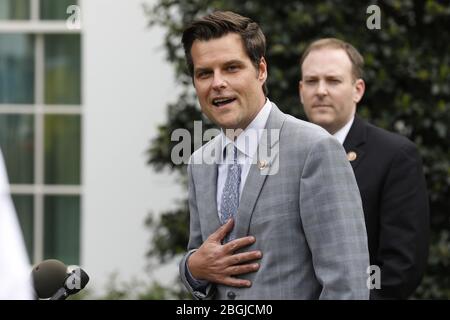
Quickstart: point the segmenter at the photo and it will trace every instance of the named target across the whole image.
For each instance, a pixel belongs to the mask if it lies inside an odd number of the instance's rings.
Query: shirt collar
[[[266,102],[255,118],[253,120],[247,127],[236,139],[234,143],[241,154],[242,153],[247,158],[252,159],[257,150],[258,143],[264,129],[265,129],[267,121],[269,117],[272,108],[272,104],[268,98],[266,98]],[[221,129],[222,143],[222,162],[224,159],[224,150],[228,144],[233,143],[224,133]]]
[[[335,133],[332,135],[342,144],[343,144],[353,123],[354,119],[354,115],[353,115],[346,125],[340,129]]]

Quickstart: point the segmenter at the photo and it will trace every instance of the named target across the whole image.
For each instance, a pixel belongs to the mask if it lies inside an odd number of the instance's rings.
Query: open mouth
[[[213,98],[212,104],[217,107],[221,107],[230,103],[231,103],[237,99],[235,98],[215,98],[214,100]]]

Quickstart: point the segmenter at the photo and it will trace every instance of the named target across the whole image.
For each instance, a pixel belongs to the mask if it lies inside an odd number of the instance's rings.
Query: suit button
[[[236,296],[236,295],[233,291],[229,291],[227,294],[227,295],[230,300],[234,300]]]

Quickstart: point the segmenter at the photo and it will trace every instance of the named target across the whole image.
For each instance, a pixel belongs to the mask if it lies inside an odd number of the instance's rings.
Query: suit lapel
[[[203,150],[203,155],[204,163],[202,164],[203,168],[202,171],[205,172],[205,179],[207,182],[208,189],[204,190],[205,195],[205,199],[207,199],[206,213],[205,216],[207,220],[206,227],[207,225],[207,234],[210,234],[216,231],[221,225],[218,214],[217,209],[217,189],[218,167],[218,163],[220,163],[221,143],[220,134]]]
[[[352,166],[354,171],[360,163],[365,154],[364,149],[364,145],[367,138],[367,134],[365,124],[363,120],[357,116],[355,116],[355,119],[343,144],[345,150]]]
[[[235,232],[236,238],[247,236],[253,211],[258,198],[267,176],[273,174],[273,170],[278,170],[278,164],[277,160],[279,148],[279,138],[280,130],[286,117],[277,107],[273,102],[272,109],[266,125],[266,130],[259,141],[256,162],[251,165],[243,190],[236,219]]]

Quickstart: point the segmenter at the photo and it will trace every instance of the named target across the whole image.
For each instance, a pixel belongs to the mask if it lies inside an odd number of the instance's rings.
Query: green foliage
[[[179,281],[175,281],[168,287],[163,286],[157,281],[153,281],[149,282],[142,279],[133,279],[126,281],[118,281],[118,273],[112,273],[109,277],[105,291],[102,295],[95,294],[87,288],[74,295],[68,297],[68,300],[178,300],[182,299],[186,300],[191,298],[186,290],[181,287],[181,283]]]
[[[183,254],[186,250],[188,239],[187,227],[189,224],[189,217],[186,213],[188,210],[188,205],[186,200],[177,210],[173,211],[163,212],[159,221],[155,221],[151,212],[146,219],[146,226],[152,231],[153,237],[152,242],[153,244],[147,254],[150,259],[156,256],[161,263],[166,263],[176,255],[179,254]],[[166,226],[160,229],[160,225]]]
[[[105,295],[99,298],[103,300],[161,300],[186,299],[187,295],[182,289],[179,283],[174,284],[167,288],[156,281],[150,283],[146,283],[141,280],[132,280],[127,282],[125,281],[119,283],[117,280],[117,274],[113,274],[109,283]]]
[[[423,158],[430,200],[432,232],[429,265],[425,279],[416,294],[415,298],[450,298],[449,250],[450,202],[450,136],[449,132],[450,114],[450,43],[448,35],[450,28],[450,5],[448,1],[421,0],[353,2],[334,0],[316,2],[308,1],[283,1],[263,0],[253,1],[159,0],[155,6],[146,8],[151,26],[162,26],[165,30],[165,47],[168,61],[174,66],[179,84],[184,90],[176,101],[168,106],[168,116],[167,123],[159,127],[159,136],[153,141],[149,151],[149,163],[157,168],[168,168],[185,175],[184,167],[173,165],[170,158],[171,149],[175,143],[170,141],[171,132],[178,128],[185,128],[192,132],[194,120],[198,120],[202,117],[197,107],[191,80],[188,75],[180,42],[182,30],[194,18],[216,9],[231,10],[250,17],[259,22],[267,38],[268,46],[266,58],[269,68],[269,96],[283,111],[305,120],[298,98],[299,58],[309,42],[322,37],[336,37],[352,43],[364,56],[366,63],[365,73],[366,93],[358,108],[359,114],[373,123],[406,136],[417,144]],[[186,203],[182,203],[177,211],[163,213],[161,221],[149,223],[156,232],[151,254],[164,261],[179,254],[186,245],[188,228],[188,212]],[[370,30],[366,27],[367,7],[375,3],[381,8],[381,29]]]

